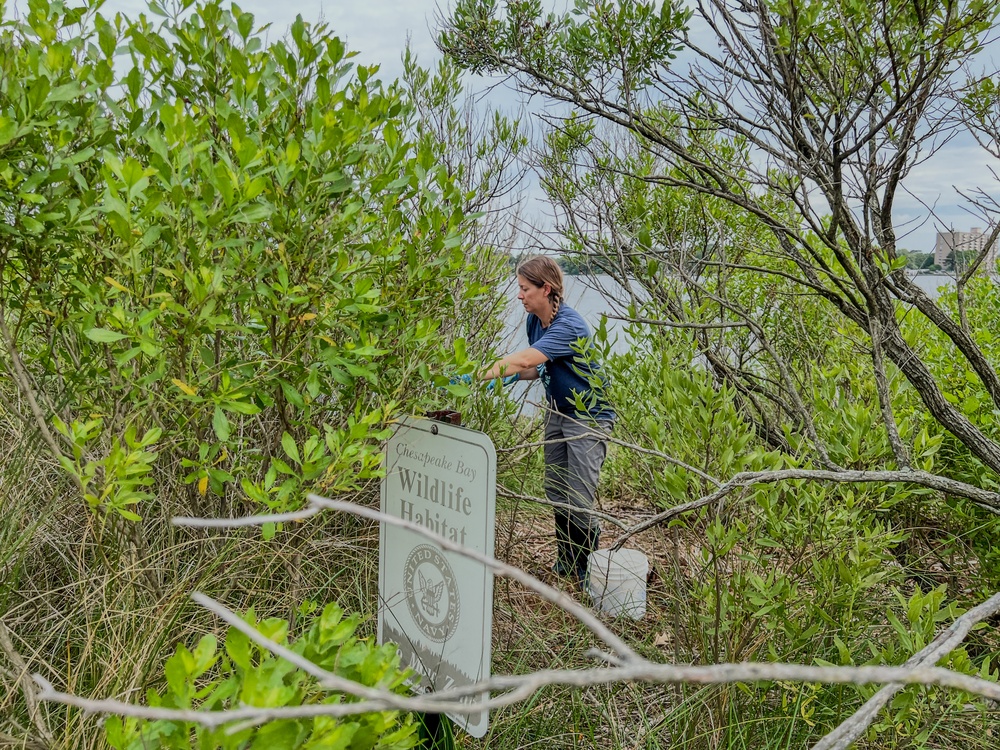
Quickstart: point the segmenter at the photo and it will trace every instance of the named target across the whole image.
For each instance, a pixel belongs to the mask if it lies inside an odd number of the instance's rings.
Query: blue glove
[[[515,372],[515,374],[492,380],[487,383],[487,390],[493,390],[496,384],[500,383],[504,386],[511,385],[519,380],[519,374]]]
[[[450,379],[449,384],[454,385],[458,384],[471,385],[473,382],[473,377],[469,374],[462,374],[464,375],[455,376]]]

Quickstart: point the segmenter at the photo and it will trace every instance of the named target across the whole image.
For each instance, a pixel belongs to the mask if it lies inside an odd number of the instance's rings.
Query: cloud
[[[980,191],[996,197],[1000,192],[1000,180],[996,177],[1000,164],[983,149],[970,136],[966,135],[955,139],[912,170],[903,183],[905,190],[897,194],[894,216],[898,229],[900,245],[909,249],[929,252],[934,246],[936,230],[953,228],[960,231],[976,226],[986,229],[989,223],[986,217],[976,213],[966,198]]]
[[[396,78],[402,73],[401,55],[409,35],[412,46],[423,66],[428,66],[439,57],[434,42],[435,13],[440,0],[350,0],[299,0],[295,2],[272,0],[238,0],[236,4],[243,10],[253,14],[258,25],[272,24],[269,35],[273,39],[282,37],[299,14],[308,22],[326,21],[334,33],[344,41],[350,50],[359,52],[358,61],[364,64],[380,64],[385,78]],[[149,14],[146,0],[107,0],[100,12],[107,18],[120,12],[135,19],[140,13]],[[13,0],[8,6],[7,15],[27,12],[28,0]],[[168,6],[171,0],[163,0]]]
[[[437,12],[447,6],[439,0],[299,0],[295,2],[268,0],[238,0],[239,7],[254,14],[258,26],[270,24],[269,38],[274,39],[283,36],[298,14],[311,23],[324,22],[358,55],[354,61],[363,64],[380,64],[382,80],[389,80],[402,75],[401,56],[408,39],[421,64],[430,68],[439,58],[434,39]],[[958,190],[968,194],[978,188],[1000,197],[1000,182],[990,169],[1000,169],[1000,165],[968,137],[955,139],[911,171],[897,195],[894,213],[899,244],[908,249],[928,251],[934,246],[935,230],[953,226],[960,230],[989,224],[985,219],[971,214]],[[121,11],[132,18],[148,10],[146,0],[108,0],[100,11],[107,17]],[[518,109],[519,97],[501,86],[480,102],[509,111]],[[482,91],[497,81],[469,78],[471,90]],[[27,11],[27,0],[8,2],[7,14]]]

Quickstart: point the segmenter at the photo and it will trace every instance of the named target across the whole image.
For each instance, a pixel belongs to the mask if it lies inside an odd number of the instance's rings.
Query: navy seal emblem
[[[409,611],[415,623],[426,636],[437,643],[447,641],[457,630],[460,611],[460,601],[457,583],[450,565],[438,549],[429,545],[419,545],[411,551],[404,566],[403,585]]]

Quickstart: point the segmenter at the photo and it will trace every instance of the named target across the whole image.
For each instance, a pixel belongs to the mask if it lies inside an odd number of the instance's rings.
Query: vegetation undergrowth
[[[143,730],[168,747],[323,743],[411,742],[411,717],[374,715],[351,722],[277,725],[239,735],[155,723],[101,722],[79,709],[32,702],[31,671],[76,696],[179,705],[233,705],[240,698],[291,705],[331,699],[304,676],[242,641],[188,599],[201,590],[321,661],[343,652],[371,668],[367,677],[403,689],[391,650],[372,647],[377,535],[369,523],[332,516],[228,532],[173,526],[174,516],[229,517],[298,510],[309,489],[375,504],[382,443],[398,415],[459,403],[469,426],[487,430],[500,448],[498,553],[551,582],[551,521],[526,498],[542,495],[538,423],[497,391],[452,384],[448,374],[473,372],[497,338],[498,278],[509,273],[510,234],[490,208],[527,143],[516,124],[497,114],[475,133],[455,104],[460,78],[452,62],[425,72],[407,55],[404,82],[382,82],[375,67],[358,66],[331,30],[297,21],[282,41],[266,42],[252,15],[218,2],[150,3],[148,18],[102,17],[99,4],[32,1],[25,16],[0,23],[0,332],[0,485],[5,511],[0,521],[0,743],[33,749],[143,746]],[[918,470],[994,493],[1000,486],[990,452],[1000,430],[989,376],[998,366],[996,285],[971,280],[932,309],[905,293],[889,232],[837,231],[849,209],[802,223],[794,185],[827,183],[792,169],[817,163],[793,153],[785,168],[754,176],[749,132],[723,137],[713,108],[686,97],[680,112],[656,102],[638,134],[607,142],[595,118],[569,117],[546,134],[536,159],[547,194],[560,213],[563,249],[582,267],[607,271],[628,289],[630,352],[612,355],[606,325],[596,332],[619,420],[601,486],[602,510],[622,519],[639,518],[709,495],[717,483],[745,472]],[[755,484],[628,540],[652,560],[647,615],[614,625],[642,654],[678,664],[781,660],[809,664],[901,664],[965,609],[1000,588],[999,521],[967,498],[910,482],[816,481],[801,478]],[[523,703],[496,711],[486,740],[458,739],[464,747],[803,747],[832,730],[878,688],[768,682],[749,685],[610,685],[545,688]],[[992,747],[996,706],[960,692],[911,687],[899,692],[860,741],[865,747]],[[550,667],[587,668],[593,638],[569,616],[504,581],[496,587],[495,671],[519,674]],[[543,24],[536,3],[516,3],[513,18],[480,27],[463,61],[474,68],[499,65],[483,51],[524,37],[497,35],[509,21],[537,31],[526,66],[567,58],[542,72],[555,75],[617,60],[600,4]],[[617,35],[635,25],[653,31],[641,55],[670,59],[673,33],[690,14],[667,3],[658,16],[643,2],[620,2]],[[941,663],[996,681],[997,637],[989,622]],[[715,173],[701,191],[657,138]],[[779,50],[796,42],[787,8],[778,3]],[[466,1],[457,23],[479,24],[486,16]],[[926,367],[931,385],[908,369],[912,354]],[[614,235],[584,231],[595,216]],[[993,22],[982,8],[969,29]],[[608,524],[603,547],[620,533]]]
[[[221,647],[214,635],[204,635],[192,650],[180,644],[165,665],[167,688],[163,693],[150,691],[147,698],[149,706],[214,711],[243,706],[291,707],[343,702],[344,696],[331,693],[291,663],[250,640],[245,633],[231,626]],[[419,745],[418,724],[413,715],[387,711],[367,713],[345,720],[328,717],[280,720],[236,730],[231,726],[212,728],[188,722],[108,719],[105,726],[109,744],[117,750],[144,750],[151,748],[217,747],[222,748],[373,748],[403,750]],[[246,625],[326,671],[365,686],[403,693],[408,691],[407,681],[413,672],[400,669],[394,643],[377,647],[371,638],[360,640],[354,635],[361,618],[357,615],[346,617],[339,607],[330,603],[299,638],[291,637],[288,621],[274,618],[258,621],[252,609],[245,616]]]
[[[164,667],[176,645],[220,633],[219,623],[188,598],[196,590],[266,619],[296,623],[333,600],[362,617],[354,624],[368,636],[374,631],[377,539],[370,524],[336,516],[229,533],[172,526],[173,516],[230,517],[300,509],[307,489],[377,503],[381,443],[396,416],[438,406],[448,371],[469,371],[465,339],[488,338],[496,323],[481,318],[496,306],[497,250],[475,236],[477,201],[489,199],[477,173],[445,168],[437,114],[450,112],[460,91],[454,71],[423,72],[411,60],[409,84],[381,81],[376,67],[361,66],[329,28],[297,21],[280,41],[268,42],[251,14],[219,2],[150,4],[148,16],[104,18],[97,3],[31,2],[26,13],[0,25],[0,171],[5,182],[0,260],[0,350],[7,377],[0,384],[4,513],[0,526],[2,623],[11,640],[0,655],[0,741],[31,747],[105,748],[100,721],[75,708],[34,704],[24,668],[81,697],[144,700],[147,690],[164,690]],[[519,149],[517,125],[497,116],[485,132],[453,129],[450,137],[489,152],[495,166],[486,182],[505,176],[504,154]]]

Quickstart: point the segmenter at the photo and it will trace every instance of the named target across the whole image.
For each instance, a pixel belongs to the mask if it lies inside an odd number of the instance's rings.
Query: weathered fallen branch
[[[769,484],[788,481],[813,481],[855,484],[862,483],[913,484],[968,499],[978,506],[992,513],[1000,515],[1000,494],[962,482],[923,471],[900,470],[896,471],[867,471],[789,469],[755,472],[742,472],[735,475],[710,494],[666,510],[627,529],[614,545],[614,549],[619,549],[631,536],[666,522],[684,513],[699,509],[718,501],[738,490],[758,484]]]
[[[210,712],[145,707],[113,700],[91,700],[58,691],[40,675],[35,675],[39,699],[74,706],[90,713],[120,715],[153,720],[189,721],[212,727],[237,722],[253,725],[280,719],[301,719],[322,716],[339,717],[384,710],[465,713],[503,707],[525,699],[538,690],[551,684],[581,687],[624,682],[721,684],[784,680],[833,684],[889,684],[831,736],[833,740],[816,748],[846,747],[862,731],[894,692],[907,684],[933,685],[961,690],[1000,701],[1000,684],[932,665],[958,645],[975,624],[1000,610],[1000,593],[961,616],[929,646],[901,666],[832,667],[775,663],[754,663],[703,665],[658,664],[641,657],[614,635],[595,615],[567,596],[515,568],[449,541],[417,525],[352,503],[309,495],[309,506],[298,514],[315,515],[318,509],[338,510],[409,529],[450,550],[480,562],[497,573],[514,579],[576,617],[616,653],[590,653],[610,665],[586,670],[544,670],[525,675],[506,675],[429,695],[402,696],[345,681],[261,635],[226,608],[202,594],[194,594],[195,600],[250,636],[253,640],[317,678],[322,687],[362,699],[357,702],[277,708],[246,707]],[[175,519],[185,525],[217,528],[226,525],[225,520]],[[495,694],[486,701],[471,704],[460,699],[489,692]],[[231,526],[245,526],[255,519],[232,519]],[[275,516],[260,516],[254,518],[262,524]],[[283,520],[291,520],[296,514],[281,514]]]
[[[55,744],[55,738],[45,721],[39,705],[40,698],[30,676],[28,667],[24,660],[15,648],[6,625],[0,621],[0,649],[13,666],[15,671],[12,676],[20,687],[23,694],[29,717],[37,730],[44,744],[51,746]]]
[[[928,645],[905,662],[904,668],[922,667],[934,664],[953,650],[961,643],[976,624],[1000,612],[1000,594],[996,594],[989,599],[964,613],[943,631]],[[898,683],[892,683],[884,687],[864,704],[861,708],[815,745],[812,750],[845,750],[870,726],[881,710],[905,685]]]
[[[626,666],[573,670],[544,670],[521,676],[500,676],[452,691],[413,697],[385,693],[383,698],[352,703],[318,704],[290,707],[248,707],[219,711],[204,711],[145,707],[113,700],[91,700],[58,691],[40,675],[35,675],[40,699],[70,705],[92,714],[111,714],[154,720],[187,721],[210,727],[236,722],[255,724],[282,719],[299,719],[323,716],[340,717],[385,710],[462,713],[476,713],[517,703],[544,687],[555,686],[589,687],[627,682],[716,684],[785,681],[833,684],[901,683],[949,687],[1000,701],[1000,685],[940,667],[833,667],[775,663],[748,663],[693,666],[663,665],[640,659]],[[481,702],[471,703],[455,700],[458,694],[487,692],[510,691]]]

